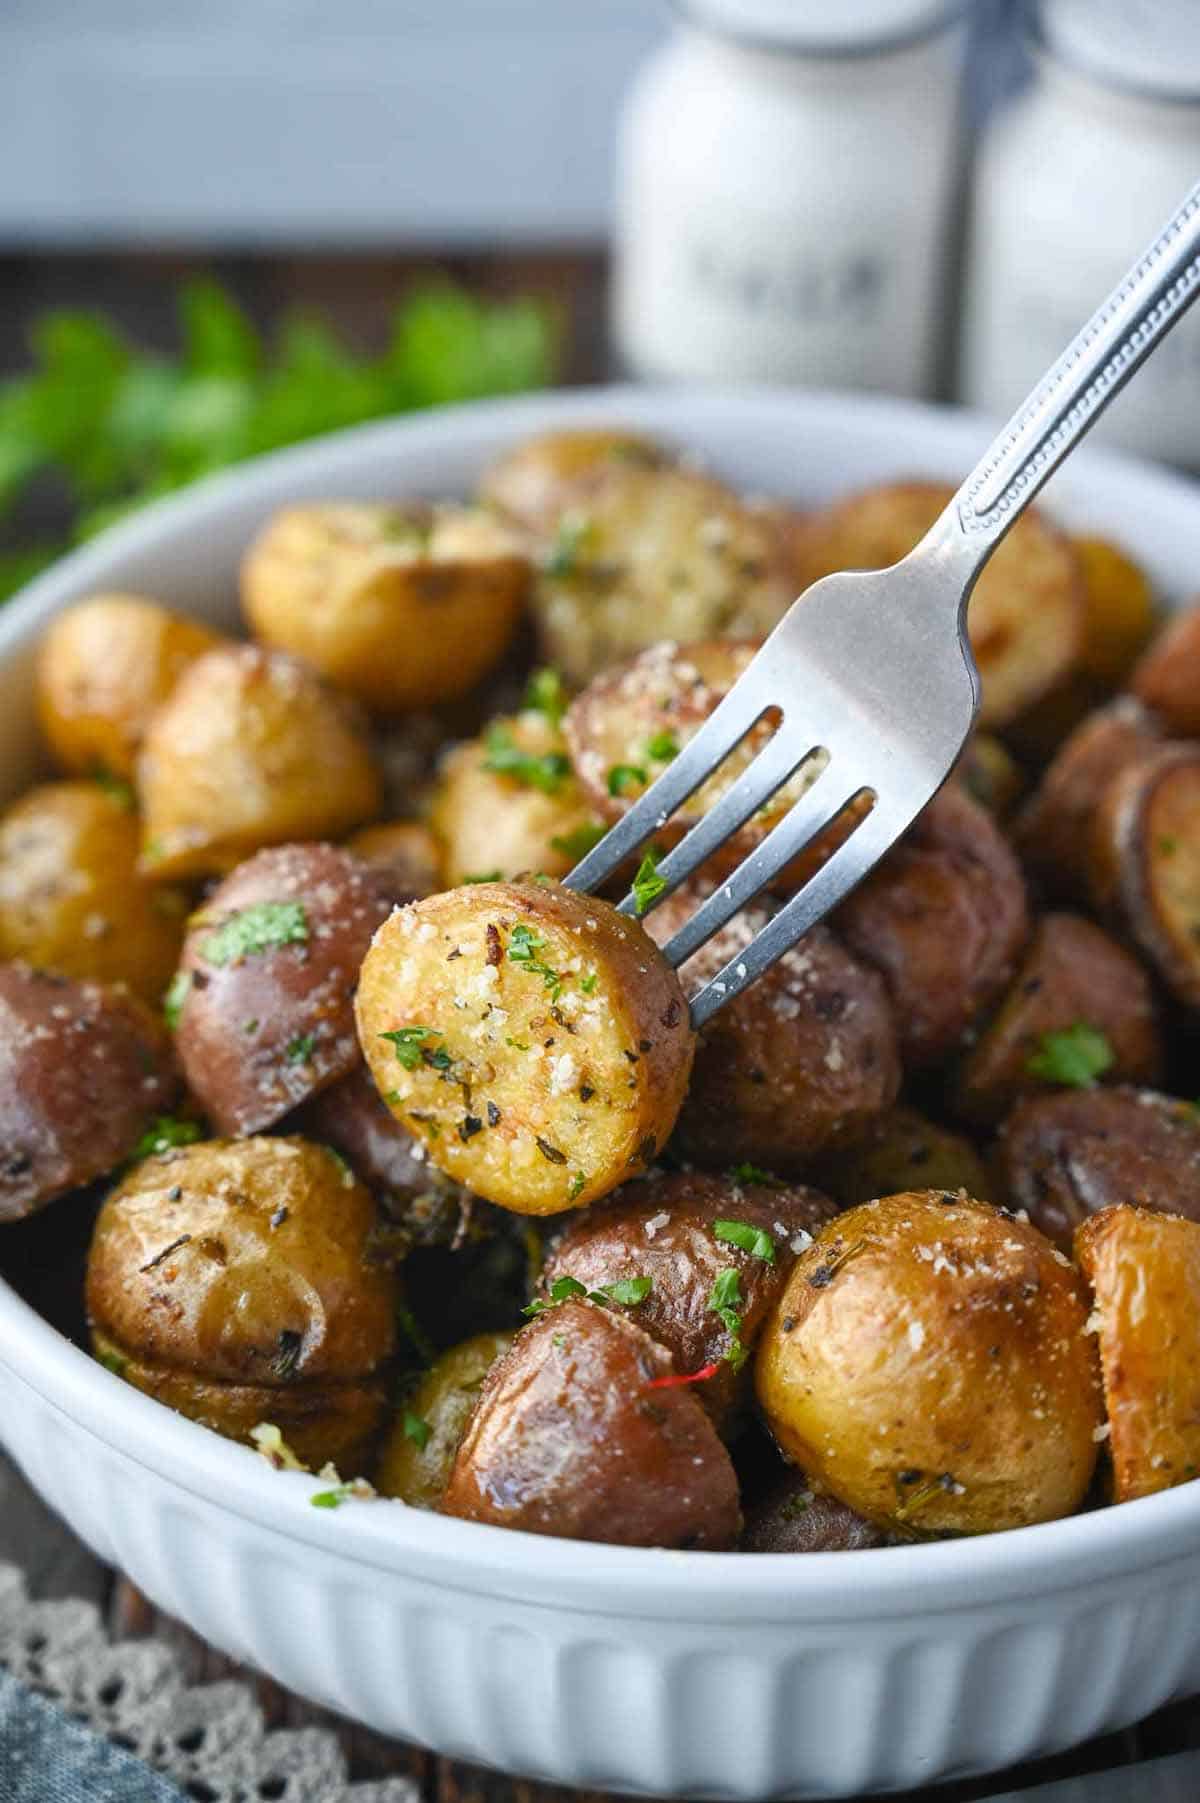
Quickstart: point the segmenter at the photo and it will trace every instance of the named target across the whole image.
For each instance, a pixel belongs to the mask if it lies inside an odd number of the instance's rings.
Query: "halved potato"
[[[1121,1502],[1163,1490],[1200,1476],[1200,1224],[1183,1218],[1124,1205],[1107,1209],[1083,1223],[1076,1236],[1076,1256],[1095,1295],[1094,1321],[1105,1390],[1115,1500]]]
[[[398,1498],[413,1507],[435,1509],[446,1489],[458,1450],[489,1369],[512,1346],[513,1333],[482,1333],[445,1351],[401,1402],[382,1447],[375,1482],[380,1494]]]
[[[652,1162],[674,1127],[691,1069],[694,1039],[678,978],[641,927],[604,902],[547,883],[477,884],[399,908],[379,930],[363,964],[356,1005],[360,1043],[376,1085],[390,1108],[419,1137],[433,1163],[486,1199],[521,1214],[551,1214],[595,1200]]]
[[[1083,582],[1078,558],[1070,541],[1034,509],[1024,514],[988,563],[971,598],[969,616],[970,636],[982,678],[981,724],[996,727],[1010,722],[1051,689],[1075,666],[1083,651],[1086,623]],[[801,587],[838,570],[889,566],[908,554],[952,498],[952,488],[937,483],[912,481],[874,487],[802,520],[792,535],[801,570]]]
[[[1188,738],[1200,736],[1200,606],[1192,606],[1172,618],[1161,630],[1135,668],[1130,679],[1131,691],[1156,715],[1169,733]]]
[[[332,682],[375,711],[393,713],[449,700],[469,692],[498,661],[510,642],[524,610],[532,570],[518,538],[487,511],[453,504],[395,506],[358,502],[332,502],[288,508],[276,515],[251,547],[241,567],[242,601],[250,628],[261,641],[302,658]]]
[[[1173,994],[1188,1007],[1200,1008],[1200,745],[1168,745],[1152,756],[1126,767],[1106,788],[1092,826],[1090,870],[1093,896],[1098,906],[1112,914],[1148,958]]]

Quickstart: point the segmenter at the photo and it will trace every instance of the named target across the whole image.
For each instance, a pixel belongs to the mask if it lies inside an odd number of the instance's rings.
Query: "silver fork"
[[[1019,515],[1200,291],[1200,183],[1003,429],[921,542],[900,563],[881,571],[834,574],[813,584],[791,607],[730,691],[668,767],[565,880],[579,892],[594,891],[667,822],[767,713],[781,717],[774,733],[745,770],[660,864],[661,900],[697,871],[803,764],[819,774],[779,823],[695,912],[663,949],[674,967],[681,965],[763,889],[811,842],[855,804],[870,808],[833,854],[753,939],[690,1000],[696,1027],[755,980],[850,892],[906,830],[948,777],[979,708],[979,678],[966,633],[967,600],[984,564]],[[627,915],[640,912],[631,893],[620,906]]]

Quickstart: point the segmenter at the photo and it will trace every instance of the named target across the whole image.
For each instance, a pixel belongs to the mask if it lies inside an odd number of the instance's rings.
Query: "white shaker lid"
[[[1045,48],[1060,60],[1107,85],[1159,97],[1200,102],[1200,0],[1041,0],[1033,27]]]
[[[676,0],[685,16],[717,33],[750,44],[816,56],[848,56],[877,53],[896,48],[935,32],[965,11],[971,0]]]

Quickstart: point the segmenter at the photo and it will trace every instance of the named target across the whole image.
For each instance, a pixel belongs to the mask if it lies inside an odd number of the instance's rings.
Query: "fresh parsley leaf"
[[[570,577],[578,573],[583,555],[593,534],[593,523],[587,515],[575,509],[565,511],[558,522],[554,540],[543,560],[543,569],[548,576],[561,579]]]
[[[646,756],[655,762],[669,762],[679,755],[680,746],[673,733],[668,730],[663,730],[654,735],[646,744]]]
[[[196,1121],[170,1116],[158,1116],[138,1141],[131,1155],[132,1161],[138,1161],[174,1148],[195,1143],[203,1138],[202,1128]]]
[[[553,836],[549,841],[551,848],[575,860],[581,859],[603,839],[608,829],[602,822],[585,822],[564,834]]]
[[[640,1275],[633,1278],[616,1280],[612,1283],[600,1286],[597,1290],[589,1293],[593,1299],[604,1299],[609,1300],[621,1306],[637,1306],[646,1300],[653,1287],[653,1277],[648,1275]]]
[[[774,1239],[766,1231],[749,1223],[730,1219],[719,1219],[714,1222],[714,1235],[718,1240],[735,1246],[769,1264],[775,1264],[776,1254]]]
[[[548,1298],[536,1298],[521,1311],[526,1318],[532,1318],[574,1297],[581,1297],[587,1294],[586,1286],[570,1276],[564,1276],[557,1279],[551,1284]]]
[[[178,1027],[183,1007],[192,988],[192,973],[184,968],[176,972],[165,994],[163,1005],[164,1018],[169,1028],[173,1030]]]
[[[523,708],[541,713],[556,729],[560,724],[568,706],[568,695],[561,676],[554,668],[544,667],[533,672],[529,679],[522,704]]]
[[[643,785],[647,782],[647,774],[644,768],[627,764],[618,763],[610,768],[607,775],[607,787],[610,796],[619,797],[631,788]]]
[[[598,972],[592,970],[579,979],[578,986],[582,994],[590,996],[596,991],[598,980]]]
[[[502,724],[494,724],[485,736],[485,756],[482,768],[492,773],[506,775],[523,785],[549,795],[557,794],[570,772],[569,758],[562,751],[533,754],[524,751],[517,745],[510,728]]]
[[[421,1025],[412,1025],[381,1033],[380,1037],[392,1043],[396,1060],[405,1070],[414,1071],[423,1061],[423,1046],[425,1041],[432,1038],[440,1040],[443,1036],[440,1030]],[[450,1061],[447,1054],[447,1068]]]
[[[743,1162],[732,1168],[729,1174],[732,1182],[738,1184],[779,1187],[779,1179],[769,1172],[748,1162]]]
[[[532,974],[541,976],[553,1002],[557,1002],[561,996],[564,980],[561,974],[550,967],[536,955],[545,944],[544,938],[521,922],[513,927],[509,937],[508,960],[520,965]]]
[[[305,906],[297,902],[264,902],[253,904],[232,914],[200,943],[199,950],[207,962],[219,966],[241,963],[246,958],[289,945],[307,942],[309,935]]]
[[[1085,1087],[1115,1064],[1115,1054],[1105,1033],[1086,1022],[1080,1021],[1063,1030],[1048,1032],[1042,1035],[1036,1051],[1026,1062],[1026,1069],[1030,1074],[1056,1084],[1072,1087]]]
[[[741,1293],[739,1273],[735,1268],[726,1268],[717,1277],[708,1300],[708,1308],[720,1318],[729,1337],[729,1343],[723,1358],[737,1372],[745,1362],[749,1352],[741,1340],[743,1298]]]
[[[667,882],[658,872],[658,856],[653,847],[649,847],[643,856],[632,885],[632,890],[637,915],[641,916],[666,890]]]
[[[336,1509],[348,1500],[352,1494],[352,1485],[342,1484],[333,1489],[312,1494],[309,1499],[311,1506],[326,1509]]]
[[[406,1410],[402,1419],[402,1430],[405,1437],[416,1445],[419,1450],[424,1450],[431,1436],[432,1430],[430,1423],[416,1414]]]
[[[285,1047],[285,1059],[290,1064],[306,1064],[310,1062],[315,1048],[315,1037],[312,1032],[294,1037]]]
[[[576,1200],[586,1186],[587,1178],[585,1173],[581,1171],[574,1174],[568,1193],[568,1198],[572,1203]]]

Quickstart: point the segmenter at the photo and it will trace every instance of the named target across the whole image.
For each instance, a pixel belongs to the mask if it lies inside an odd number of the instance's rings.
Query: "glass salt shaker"
[[[744,380],[880,389],[907,395],[929,394],[934,384],[951,272],[962,59],[961,0],[680,0],[677,30],[641,71],[627,102],[619,141],[613,326],[620,357],[633,372],[646,378]]]
[[[964,400],[1004,415],[1125,268],[1140,246],[1200,175],[1200,5],[1197,0],[1041,0],[1030,15],[1031,84],[992,122],[976,166],[962,342],[961,389]],[[1185,318],[1097,427],[1097,437],[1149,455],[1200,469],[1200,312]]]

